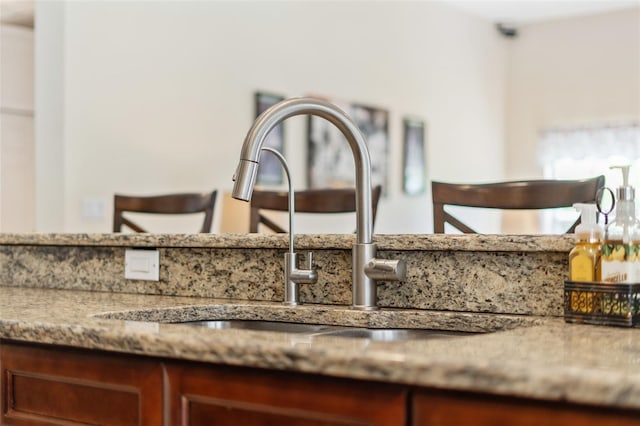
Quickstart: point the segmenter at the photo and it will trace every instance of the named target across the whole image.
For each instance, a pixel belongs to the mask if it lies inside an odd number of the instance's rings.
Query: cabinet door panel
[[[312,410],[270,406],[262,404],[240,402],[221,399],[201,398],[190,396],[182,397],[182,409],[185,416],[184,423],[191,425],[205,425],[215,418],[216,424],[227,425],[239,424],[255,426],[270,425],[305,426],[334,426],[364,425],[373,423],[359,419],[322,413]]]
[[[452,393],[426,392],[416,392],[413,401],[413,426],[457,426],[462,425],[485,426],[640,426],[640,412],[572,405],[559,402],[526,401],[514,398]]]
[[[272,372],[254,369],[232,368],[221,366],[203,366],[167,365],[169,397],[173,425],[194,426],[214,424],[218,426],[235,425],[277,425],[312,426],[345,425],[376,425],[389,426],[406,424],[406,412],[407,390],[395,386],[343,380],[284,372]]]
[[[133,389],[121,386],[113,387],[93,381],[85,381],[79,382],[58,376],[52,378],[45,375],[7,371],[7,394],[9,398],[8,408],[9,416],[39,418],[65,419],[70,421],[99,424],[139,424],[138,404],[139,400],[137,393]],[[95,402],[102,401],[101,405]]]
[[[159,362],[110,354],[74,351],[58,347],[52,348],[3,343],[0,347],[0,365],[2,373],[2,414],[0,424],[23,425],[79,424],[120,425],[161,425],[162,411],[162,368]]]

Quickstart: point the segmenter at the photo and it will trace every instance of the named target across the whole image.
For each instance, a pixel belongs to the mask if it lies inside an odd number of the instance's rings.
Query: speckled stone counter
[[[640,330],[565,324],[562,318],[562,292],[572,238],[565,236],[524,236],[376,235],[379,258],[405,258],[408,278],[401,283],[382,283],[378,289],[380,311],[364,312],[351,310],[351,257],[352,235],[307,235],[296,238],[296,250],[312,250],[320,279],[317,284],[302,286],[301,297],[305,305],[293,308],[282,305],[282,256],[288,245],[287,235],[170,235],[0,234],[0,339],[62,345],[160,357],[314,373],[405,384],[640,409]],[[400,327],[466,331],[474,334],[445,339],[384,342],[316,334],[294,334],[227,329],[217,330],[165,323],[200,319],[258,319],[386,328]],[[160,253],[160,281],[124,280],[124,251],[128,248],[157,248]]]
[[[161,235],[157,234],[0,234],[0,285],[31,287],[275,301],[283,300],[283,255],[288,247],[288,235],[234,234]],[[562,287],[567,274],[567,255],[574,240],[569,236],[437,235],[377,235],[378,257],[392,259],[405,259],[407,266],[406,281],[382,283],[378,287],[379,307],[562,316]],[[351,248],[355,239],[353,235],[303,235],[296,238],[296,250],[300,252],[312,250],[319,277],[317,284],[302,286],[300,293],[304,303],[347,305],[351,303]],[[160,282],[124,280],[124,250],[130,248],[157,248],[160,252]]]
[[[226,247],[243,248],[288,248],[288,234],[104,234],[76,234],[30,233],[22,234],[0,233],[0,245],[82,246],[141,247],[222,248]],[[399,250],[403,251],[426,250],[529,252],[544,251],[553,251],[568,252],[573,245],[574,237],[569,235],[489,235],[485,234],[469,235],[420,234],[378,234],[373,237],[380,250]],[[295,242],[296,248],[301,250],[331,248],[336,249],[350,249],[355,241],[355,235],[335,234],[315,234],[313,235],[297,235]]]
[[[640,409],[640,330],[567,324],[561,319],[528,316],[386,309],[376,312],[355,312],[343,306],[309,305],[291,308],[278,303],[222,300],[215,299],[13,287],[0,287],[0,338],[179,359],[315,373],[339,377],[374,380],[413,385],[630,408]],[[421,327],[493,332],[445,339],[380,342],[362,339],[225,329],[218,330],[157,322],[203,318],[241,318],[286,320],[384,327]]]

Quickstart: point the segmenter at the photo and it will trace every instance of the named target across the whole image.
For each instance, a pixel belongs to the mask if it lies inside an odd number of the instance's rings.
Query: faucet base
[[[353,301],[352,308],[358,310],[364,310],[368,311],[378,309],[377,304],[377,285],[376,280],[391,281],[403,281],[406,277],[406,263],[402,260],[398,260],[376,259],[376,246],[373,242],[367,244],[355,244],[353,250],[353,273],[352,277],[353,283]]]
[[[353,305],[352,304],[351,309],[355,310],[364,311],[376,311],[380,309],[378,306],[363,306]]]
[[[299,284],[309,284],[317,282],[318,274],[312,267],[312,253],[310,252],[306,255],[308,269],[298,269],[298,253],[287,252],[284,256],[285,279],[284,300],[283,304],[295,306],[300,304]]]
[[[371,260],[375,258],[376,252],[376,245],[373,243],[358,243],[353,245],[352,260],[352,309],[361,310],[374,310],[378,309],[377,304],[376,284],[375,280],[370,278],[364,273],[365,267]]]

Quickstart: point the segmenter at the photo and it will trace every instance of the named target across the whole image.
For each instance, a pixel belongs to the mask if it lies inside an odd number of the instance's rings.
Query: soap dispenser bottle
[[[589,282],[601,281],[600,270],[600,262],[602,238],[603,233],[601,228],[596,222],[596,204],[577,203],[572,206],[580,212],[581,221],[574,231],[577,239],[576,244],[569,254],[569,277],[570,281]]]
[[[637,282],[640,278],[640,261],[638,261],[638,252],[640,245],[640,224],[635,214],[635,189],[629,185],[629,166],[611,166],[622,170],[623,182],[621,187],[617,188],[616,195],[615,219],[606,226],[604,240],[601,250],[601,275],[602,281],[612,283],[630,283]]]

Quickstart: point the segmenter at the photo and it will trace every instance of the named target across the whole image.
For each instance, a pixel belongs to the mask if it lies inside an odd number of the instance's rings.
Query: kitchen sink
[[[310,335],[316,337],[322,336],[366,339],[374,341],[394,341],[420,339],[438,339],[473,335],[475,333],[456,331],[420,329],[403,329],[395,328],[391,329],[381,328],[348,327],[325,325],[259,320],[235,320],[208,320],[181,322],[176,324],[188,325],[216,329],[234,329],[279,332]]]
[[[245,320],[236,319],[232,320],[207,320],[183,322],[177,323],[187,325],[200,326],[212,329],[237,329],[263,331],[269,331],[289,333],[313,333],[322,332],[334,329],[342,330],[341,327],[311,324],[286,322],[259,320]]]
[[[184,325],[205,330],[235,331],[274,332],[299,337],[305,339],[330,339],[346,338],[385,342],[456,338],[513,329],[518,327],[536,324],[540,321],[533,317],[496,314],[388,309],[364,313],[340,306],[318,306],[310,305],[295,308],[271,303],[263,304],[248,302],[230,302],[216,304],[175,306],[100,313],[94,315],[101,319],[123,320],[129,323],[142,322],[169,326],[169,330],[176,330],[173,325]]]
[[[419,339],[438,339],[473,335],[474,333],[454,331],[419,329],[383,329],[361,328],[348,328],[340,330],[328,332],[323,334],[338,337],[362,338],[377,341],[393,341]]]

